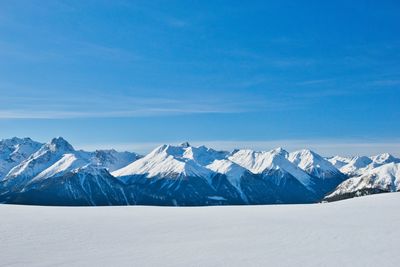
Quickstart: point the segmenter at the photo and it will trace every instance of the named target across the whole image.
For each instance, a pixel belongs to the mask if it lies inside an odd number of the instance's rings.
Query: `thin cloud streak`
[[[237,113],[243,111],[237,110],[233,110],[213,108],[194,109],[164,108],[150,108],[146,109],[140,109],[116,111],[106,111],[108,112],[99,111],[95,112],[91,111],[73,112],[75,111],[41,111],[13,110],[6,110],[0,111],[0,119],[51,119],[94,118],[112,118],[135,117],[162,116],[174,115],[195,114],[224,113]]]
[[[163,116],[193,114],[230,114],[252,112],[266,110],[276,110],[291,108],[297,105],[280,100],[257,99],[251,98],[247,99],[241,95],[228,94],[215,96],[202,96],[187,98],[183,97],[177,98],[149,97],[137,97],[115,93],[110,95],[105,94],[97,95],[94,92],[91,97],[84,97],[56,96],[51,94],[26,96],[6,95],[0,100],[0,119],[59,119],[82,118],[111,118]]]

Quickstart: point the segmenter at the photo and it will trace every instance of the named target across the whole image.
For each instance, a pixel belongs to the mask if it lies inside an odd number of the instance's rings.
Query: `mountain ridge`
[[[337,156],[329,158],[325,158],[313,151],[306,149],[289,152],[280,147],[267,151],[257,151],[246,149],[236,149],[231,152],[219,151],[203,146],[192,146],[187,142],[177,145],[161,145],[144,156],[131,152],[119,152],[115,150],[98,150],[91,152],[76,149],[62,137],[57,137],[44,144],[25,138],[15,138],[0,140],[0,203],[37,203],[35,199],[40,198],[40,204],[47,205],[61,204],[66,205],[189,205],[268,204],[311,203],[322,201],[329,201],[361,195],[392,191],[399,191],[400,187],[381,187],[379,182],[372,183],[372,175],[375,181],[400,180],[400,172],[389,170],[391,165],[397,166],[400,160],[387,153],[369,157],[355,157],[349,158]],[[358,186],[355,191],[354,183]]]

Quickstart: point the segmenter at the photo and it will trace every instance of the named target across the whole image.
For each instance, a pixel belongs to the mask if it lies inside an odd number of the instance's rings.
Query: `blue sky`
[[[400,3],[395,1],[223,1],[18,1],[0,1],[0,139],[15,136],[29,136],[43,142],[54,136],[63,136],[76,146],[84,148],[113,147],[143,152],[160,143],[175,143],[186,139],[196,144],[205,143],[219,148],[248,147],[265,150],[279,145],[291,149],[308,146],[323,154],[372,154],[385,151],[400,155],[399,121],[400,81]]]

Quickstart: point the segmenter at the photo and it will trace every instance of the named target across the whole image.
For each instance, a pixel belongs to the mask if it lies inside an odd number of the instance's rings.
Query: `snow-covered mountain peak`
[[[352,159],[349,164],[350,164],[358,168],[362,168],[365,167],[371,163],[372,163],[372,161],[369,157],[363,156],[357,156]]]
[[[190,147],[191,146],[185,147],[186,146],[176,145],[165,144],[159,146],[150,152],[148,155],[155,156],[160,155],[158,154],[170,155],[174,157],[182,157],[183,153],[184,153],[186,148]]]
[[[93,154],[91,158],[91,162],[93,165],[105,168],[109,171],[111,172],[126,166],[136,160],[140,158],[141,156],[135,153],[131,152],[119,152],[113,149],[109,149],[111,150],[96,150]]]
[[[315,160],[319,160],[323,158],[311,150],[305,149],[301,149],[303,150],[300,150],[289,153],[289,155],[288,159],[292,162],[297,165],[301,164],[301,162],[314,162]]]
[[[61,137],[53,138],[50,142],[43,145],[36,152],[32,154],[18,165],[11,169],[4,179],[18,181],[18,176],[23,181],[27,179],[32,179],[39,175],[42,178],[50,177],[51,174],[55,174],[59,172],[63,172],[71,168],[68,166],[74,162],[74,167],[77,162],[87,161],[88,156],[88,152],[79,151],[75,151],[73,147],[65,140]],[[67,155],[71,157],[63,157]]]
[[[23,146],[28,147],[37,147],[41,145],[40,143],[36,142],[29,138],[28,137],[24,138],[13,137],[13,138],[8,139],[4,139],[0,140],[0,154],[2,154],[7,150],[13,150]]]
[[[74,149],[72,145],[67,142],[64,138],[60,137],[56,137],[55,139],[54,137],[48,145],[48,148],[52,151],[63,151],[67,152],[74,151]]]
[[[392,162],[388,163],[376,168],[375,170],[371,170],[370,173],[374,173],[378,176],[388,179],[389,179],[390,177],[393,188],[390,190],[395,191],[396,191],[400,189],[400,163],[396,163]]]
[[[132,163],[125,167],[115,171],[112,174],[119,177],[123,176],[140,175],[145,175],[150,178],[158,176],[163,177],[195,176],[206,178],[210,176],[211,172],[196,161],[198,156],[199,148],[193,147],[187,147],[168,145],[162,145],[157,148],[144,157]],[[207,155],[200,153],[201,158],[202,157]]]
[[[370,157],[364,156],[357,156],[352,158],[340,168],[341,172],[351,176],[359,176],[364,174],[370,170],[390,163],[400,163],[400,159],[396,158],[388,153],[385,153]],[[330,159],[331,162],[334,159]]]
[[[183,155],[184,158],[191,159],[203,166],[207,165],[211,163],[215,160],[220,160],[225,158],[228,154],[228,152],[222,151],[217,151],[213,149],[205,147],[206,146],[202,146],[198,147],[187,147]]]
[[[32,154],[39,150],[42,145],[41,143],[36,142],[29,138],[19,138],[15,137],[10,139],[4,139],[0,141],[0,181],[4,178],[10,170],[25,160]]]
[[[189,141],[188,143],[187,141],[182,143],[178,146],[182,147],[187,148],[191,146],[189,143]]]
[[[242,149],[240,150],[236,150],[235,153],[231,154],[228,158],[228,159],[237,164],[249,170],[254,173],[260,173],[266,169],[271,163],[271,154],[268,152],[260,151],[256,151],[248,149]]]
[[[248,170],[241,166],[227,159],[222,159],[220,160],[216,160],[206,167],[216,173],[226,175],[226,177],[231,184],[241,192],[241,188],[240,183],[242,177]]]
[[[3,146],[11,146],[19,144],[27,143],[31,142],[35,142],[30,138],[29,137],[21,138],[17,137],[13,137],[9,139],[1,139],[0,142],[0,147]]]
[[[240,150],[233,154],[234,155],[229,156],[229,160],[230,160],[254,173],[262,173],[264,170],[269,169],[282,165],[293,165],[287,159],[288,152],[281,148],[277,148],[269,151],[257,151],[246,149]]]
[[[384,153],[380,154],[369,158],[377,165],[382,165],[388,163],[393,163],[391,162],[398,163],[400,162],[400,159],[396,158],[392,155],[388,153]]]
[[[100,167],[101,166],[96,166],[91,164],[87,164],[87,165],[74,169],[71,171],[72,173],[87,174],[96,175],[101,176],[99,175],[108,174],[109,176],[109,173],[106,168]]]
[[[352,157],[347,157],[337,156],[333,156],[335,157],[325,158],[330,162],[338,169],[342,168],[344,166],[349,163],[352,159]]]
[[[325,178],[341,176],[339,170],[328,161],[318,154],[312,151],[307,149],[300,150],[290,153],[288,158],[292,163],[296,165],[303,170],[312,175],[319,178]]]
[[[386,192],[391,192],[400,191],[400,163],[388,163],[378,167],[374,168],[367,169],[359,176],[348,179],[343,182],[329,195],[325,199],[329,201],[342,199],[355,196],[359,196],[377,193]]]
[[[76,169],[89,164],[89,163],[85,158],[79,157],[79,155],[72,153],[69,153],[62,155],[62,157],[53,164],[39,173],[38,175],[34,177],[32,181],[36,181],[41,179],[45,179]]]
[[[349,163],[340,168],[340,171],[343,173],[350,175],[355,175],[359,174],[360,170],[361,170],[368,167],[373,162],[369,157],[365,156],[356,156],[351,159]]]
[[[176,146],[172,145],[163,145],[158,147],[148,154],[146,157],[165,157],[170,156],[177,159],[187,159],[192,160],[199,164],[203,166],[207,165],[217,159],[221,159],[225,158],[228,154],[228,152],[222,151],[217,151],[213,149],[202,146],[197,147],[191,146],[184,146],[180,145]]]
[[[294,164],[288,160],[288,152],[282,148],[278,148],[268,151],[262,151],[244,150],[240,150],[235,153],[227,158],[230,160],[256,174],[273,171],[278,171],[288,173],[300,181],[304,185],[309,188],[312,185],[311,178],[307,173]]]
[[[284,149],[282,147],[278,147],[274,149],[269,151],[270,154],[273,155],[277,155],[285,157],[288,157],[289,153]]]
[[[209,169],[217,173],[224,174],[228,176],[232,176],[239,177],[245,172],[248,170],[239,165],[229,160],[225,159],[220,159],[222,160],[216,160],[214,161],[210,164],[206,166]]]

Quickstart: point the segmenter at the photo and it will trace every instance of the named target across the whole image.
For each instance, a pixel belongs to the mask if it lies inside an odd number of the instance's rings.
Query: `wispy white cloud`
[[[177,17],[167,16],[162,16],[161,20],[162,19],[168,25],[172,27],[178,28],[182,28],[187,26],[188,24],[188,22],[184,20],[176,18]]]
[[[65,88],[61,90],[39,90],[10,83],[2,82],[0,86],[1,97],[0,102],[0,119],[55,119],[78,118],[105,118],[128,117],[165,116],[192,114],[216,114],[239,113],[262,111],[275,111],[298,108],[297,104],[289,100],[259,96],[254,94],[250,95],[245,92],[223,92],[216,90],[191,90],[186,94],[184,90],[179,94],[166,95],[164,90],[159,96],[147,96],[146,91],[151,92],[155,90],[140,88],[131,88],[127,90],[118,90],[100,91],[92,89],[71,90],[75,94],[68,94],[69,90]]]
[[[277,103],[248,99],[238,96],[233,97],[228,95],[218,96],[209,96],[185,98],[141,97],[137,97],[121,94],[91,94],[87,92],[81,96],[76,94],[75,96],[39,95],[28,96],[4,95],[0,100],[0,119],[56,119],[79,118],[104,118],[127,117],[166,116],[174,115],[197,114],[238,113],[249,112],[261,109],[276,108]]]
[[[84,41],[74,41],[63,38],[53,38],[50,44],[52,48],[44,50],[40,48],[34,49],[15,43],[0,41],[0,57],[4,59],[22,60],[28,62],[53,61],[67,61],[82,60],[82,57],[91,58],[98,60],[117,61],[136,61],[144,59],[132,51],[116,47],[107,46],[99,43]]]
[[[113,118],[136,117],[166,116],[174,115],[197,114],[229,113],[237,113],[242,111],[235,109],[230,110],[228,109],[208,107],[194,108],[181,108],[149,108],[137,109],[133,108],[129,110],[120,110],[98,111],[73,111],[51,110],[0,110],[0,119],[59,119],[82,118]]]
[[[371,84],[373,86],[396,86],[400,85],[400,79],[383,79],[385,80],[380,80],[372,81]]]
[[[306,85],[304,86],[313,85],[320,85],[332,82],[335,80],[333,79],[313,79],[311,80],[307,80],[296,82],[297,85]]]
[[[227,56],[232,59],[240,59],[242,63],[240,64],[245,65],[250,62],[253,66],[255,64],[259,65],[268,66],[274,68],[289,68],[308,67],[316,65],[319,63],[317,60],[311,57],[291,56],[274,55],[257,52],[245,49],[232,49],[226,48],[218,52]]]

